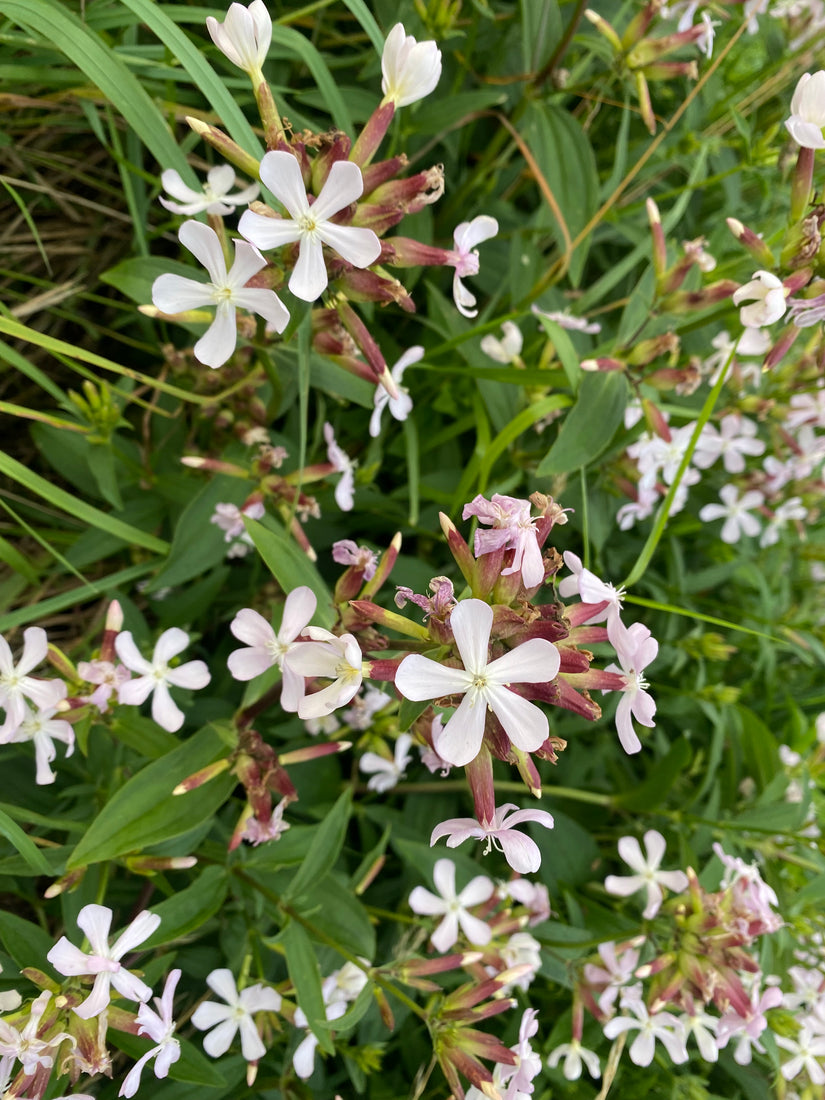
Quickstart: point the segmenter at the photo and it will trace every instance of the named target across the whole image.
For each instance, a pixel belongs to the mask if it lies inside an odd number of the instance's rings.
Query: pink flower
[[[277,634],[271,624],[256,611],[246,608],[238,612],[230,626],[231,633],[249,648],[235,650],[228,656],[227,663],[233,678],[247,682],[276,664],[281,669],[283,682],[281,704],[286,711],[296,711],[304,693],[304,679],[290,666],[290,657],[300,645],[296,640],[306,629],[317,607],[316,596],[308,586],[299,586],[287,595],[280,628]]]
[[[533,588],[543,583],[545,571],[536,531],[535,522],[530,516],[531,506],[529,501],[498,494],[494,494],[489,502],[480,494],[463,508],[462,519],[477,516],[481,523],[491,525],[491,530],[476,530],[473,550],[477,557],[501,549],[512,549],[514,553],[512,564],[502,570],[502,576],[511,575],[520,571],[524,588]]]
[[[464,668],[460,669],[449,667],[417,654],[405,656],[396,673],[395,685],[405,698],[420,701],[457,694],[465,696],[433,747],[443,759],[456,766],[466,765],[477,756],[482,744],[487,707],[491,708],[514,745],[526,752],[536,751],[547,738],[549,729],[547,717],[538,707],[510,690],[510,683],[547,683],[559,672],[560,660],[557,648],[546,639],[530,639],[493,661],[488,663],[489,640],[493,622],[493,609],[481,600],[469,599],[458,604],[451,613],[450,623]]]
[[[688,887],[687,875],[681,871],[658,871],[666,846],[664,837],[657,830],[648,830],[644,835],[646,857],[642,856],[639,841],[634,837],[622,837],[618,843],[619,856],[637,873],[631,876],[608,876],[605,881],[605,888],[608,893],[624,897],[629,896],[644,888],[648,894],[643,915],[644,919],[652,919],[658,911],[663,901],[662,885],[675,892],[680,892]]]
[[[185,716],[172,699],[167,685],[191,689],[200,689],[207,685],[211,678],[206,664],[198,659],[170,669],[169,662],[188,645],[190,636],[176,626],[163,632],[156,643],[151,662],[147,661],[140,653],[129,631],[119,633],[115,641],[116,652],[125,666],[141,675],[120,685],[118,689],[118,699],[121,704],[140,705],[152,694],[152,719],[164,729],[174,732],[181,728]]]
[[[486,945],[493,935],[488,924],[468,911],[469,907],[481,904],[491,898],[495,890],[494,883],[485,876],[477,876],[457,895],[455,885],[455,863],[447,858],[436,861],[433,872],[433,879],[438,896],[419,886],[413,889],[409,899],[410,908],[419,915],[443,916],[443,919],[431,936],[431,941],[436,950],[443,953],[449,950],[458,940],[459,927],[469,943],[476,945]]]
[[[63,936],[47,954],[47,958],[59,973],[69,976],[94,975],[95,979],[91,994],[73,1011],[83,1019],[89,1019],[100,1014],[110,1003],[110,984],[123,996],[131,1000],[146,1001],[151,995],[151,989],[132,973],[121,966],[120,958],[132,952],[158,928],[161,918],[144,910],[121,934],[110,948],[108,941],[113,911],[103,905],[89,904],[80,909],[77,919],[78,926],[85,934],[91,947],[90,955],[82,952]]]
[[[289,320],[289,313],[274,291],[259,287],[247,288],[246,283],[268,263],[257,249],[245,241],[234,241],[236,259],[227,273],[226,263],[218,236],[212,228],[196,221],[187,221],[181,225],[178,235],[181,242],[207,269],[211,281],[204,283],[174,274],[163,274],[153,282],[152,299],[155,307],[165,314],[176,314],[211,304],[217,306],[214,320],[194,348],[195,359],[213,369],[224,364],[234,352],[237,339],[236,306],[260,315],[280,333],[284,330]]]
[[[473,308],[476,304],[476,298],[464,285],[461,281],[463,277],[477,275],[479,268],[479,259],[476,245],[495,236],[498,232],[498,223],[495,218],[485,215],[479,215],[470,222],[463,222],[454,230],[454,242],[455,248],[449,255],[448,263],[456,268],[453,283],[453,294],[456,307],[463,316],[470,318],[477,316],[478,310]]]
[[[269,217],[246,210],[239,223],[239,232],[260,249],[278,248],[299,241],[299,255],[288,284],[290,291],[298,298],[310,302],[318,299],[329,284],[322,246],[327,245],[354,267],[367,268],[377,260],[381,252],[381,242],[371,229],[340,224],[330,220],[361,197],[364,179],[357,165],[349,161],[334,162],[319,194],[310,205],[298,160],[291,151],[277,150],[265,153],[260,166],[260,178],[287,211],[289,217]]]
[[[327,449],[328,461],[333,465],[334,469],[343,475],[336,486],[334,494],[337,505],[343,511],[352,510],[354,502],[354,473],[357,463],[349,457],[337,443],[332,425],[327,422],[324,426],[324,436],[327,443]]]
[[[266,1050],[253,1020],[253,1014],[262,1011],[277,1012],[281,1006],[281,997],[275,990],[259,983],[248,987],[239,992],[230,969],[220,968],[211,972],[206,979],[207,985],[228,1004],[223,1005],[210,1001],[202,1002],[192,1015],[192,1024],[200,1030],[212,1029],[204,1038],[203,1045],[206,1053],[217,1058],[228,1050],[237,1032],[240,1031],[242,1055],[249,1062],[256,1062],[265,1054]]]
[[[181,976],[181,969],[173,969],[168,975],[162,996],[154,999],[158,1011],[156,1012],[145,1002],[141,1004],[137,1014],[138,1034],[147,1036],[157,1044],[142,1056],[125,1078],[118,1095],[129,1098],[135,1094],[140,1086],[142,1070],[150,1059],[155,1058],[154,1072],[157,1079],[162,1079],[167,1076],[171,1065],[180,1059],[180,1042],[174,1037],[175,1025],[173,1018],[173,1000],[176,987]]]
[[[28,699],[39,709],[54,708],[67,694],[66,684],[60,680],[43,680],[31,677],[27,674],[46,659],[48,648],[46,632],[40,627],[29,627],[24,632],[24,647],[16,667],[8,643],[0,635],[0,706],[6,709],[6,716],[0,733],[7,735],[15,730],[25,718],[27,712],[24,699]]]
[[[515,804],[505,804],[496,808],[492,822],[479,823],[475,818],[463,818],[451,819],[441,823],[432,831],[430,845],[447,835],[447,847],[454,848],[469,838],[486,840],[484,854],[488,854],[492,846],[502,852],[511,868],[521,874],[534,873],[541,865],[541,852],[532,839],[516,831],[515,826],[532,820],[546,828],[553,828],[553,818],[548,812],[539,810],[519,810]]]
[[[100,711],[104,712],[108,710],[108,702],[112,694],[116,694],[119,687],[130,678],[130,671],[120,664],[116,665],[112,662],[96,659],[90,662],[78,662],[77,668],[79,676],[88,683],[98,685],[94,692],[89,696],[83,697],[85,701],[97,706]]]
[[[625,685],[616,713],[616,725],[622,747],[628,754],[640,751],[641,743],[633,727],[633,716],[645,727],[654,727],[653,717],[656,711],[655,701],[647,691],[648,684],[642,674],[645,668],[656,659],[658,652],[658,643],[644,625],[635,622],[628,629],[617,618],[608,631],[609,639],[615,648],[621,664],[621,669],[614,664],[608,665],[605,671],[625,674]]]
[[[380,434],[381,416],[384,408],[388,406],[391,415],[396,421],[404,422],[414,406],[408,390],[400,385],[406,368],[423,359],[425,349],[421,346],[413,346],[402,354],[391,370],[391,376],[395,383],[398,393],[397,397],[392,397],[383,385],[377,386],[374,393],[374,407],[369,426],[370,437],[376,437]]]
[[[781,1006],[783,994],[778,987],[769,987],[761,996],[757,986],[751,992],[751,1007],[743,1017],[731,1006],[720,1018],[717,1029],[717,1045],[720,1050],[725,1048],[731,1038],[738,1037],[733,1056],[738,1065],[749,1065],[752,1058],[752,1048],[764,1054],[764,1048],[758,1038],[769,1025],[764,1014],[768,1009]]]
[[[365,546],[359,547],[353,540],[345,539],[333,542],[332,553],[333,559],[336,563],[357,568],[363,572],[363,577],[365,581],[371,580],[375,573],[378,561],[376,553]]]

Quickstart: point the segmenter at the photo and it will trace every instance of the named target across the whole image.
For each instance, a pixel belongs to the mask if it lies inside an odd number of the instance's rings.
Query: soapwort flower
[[[813,74],[805,73],[799,79],[791,101],[791,116],[784,123],[787,130],[798,145],[810,149],[825,149],[825,139],[822,132],[825,125],[825,71],[820,70]]]
[[[262,249],[278,248],[299,241],[298,259],[288,283],[290,291],[297,297],[309,302],[315,301],[328,286],[328,277],[323,252],[323,245],[330,247],[355,268],[366,268],[376,261],[381,251],[381,243],[372,229],[337,224],[332,218],[358,199],[363,192],[363,177],[357,165],[349,161],[335,161],[318,196],[310,206],[298,161],[292,153],[277,149],[266,153],[261,162],[260,178],[288,212],[289,218],[269,217],[247,210],[239,221],[239,231],[248,241]]]
[[[479,258],[476,246],[482,242],[496,236],[498,232],[498,223],[496,219],[487,215],[481,215],[468,222],[462,222],[454,231],[454,250],[448,253],[447,263],[455,268],[453,283],[453,295],[456,307],[463,316],[470,318],[477,317],[476,298],[464,285],[461,281],[463,277],[476,275],[479,270]]]
[[[732,295],[732,301],[736,305],[749,300],[752,304],[740,307],[740,319],[743,326],[758,328],[769,326],[783,317],[787,307],[786,298],[788,293],[781,280],[773,273],[763,270],[758,270],[749,282],[739,287]]]
[[[54,783],[56,776],[49,766],[56,757],[55,740],[62,741],[66,746],[66,757],[71,756],[74,749],[75,737],[71,725],[63,719],[55,719],[56,709],[50,708],[31,713],[26,707],[24,719],[18,727],[9,734],[3,735],[0,729],[0,743],[22,743],[30,741],[34,743],[36,764],[36,784],[43,785]]]
[[[155,1058],[154,1071],[156,1078],[162,1079],[167,1076],[171,1065],[179,1060],[181,1051],[178,1039],[174,1037],[175,1025],[173,1018],[173,1001],[175,990],[182,973],[180,969],[174,969],[168,973],[162,996],[154,998],[157,1012],[145,1002],[141,1004],[137,1014],[138,1034],[147,1036],[157,1044],[142,1056],[126,1076],[119,1092],[118,1096],[132,1097],[140,1087],[142,1070],[151,1058]]]
[[[140,653],[130,631],[119,632],[115,641],[116,652],[125,666],[140,675],[118,686],[118,700],[121,704],[140,705],[152,694],[152,719],[169,732],[176,732],[183,724],[184,714],[171,698],[168,685],[191,689],[200,689],[207,685],[211,678],[206,663],[197,659],[172,669],[168,663],[189,644],[189,635],[175,626],[163,632],[156,643],[151,661],[147,661]]]
[[[403,775],[412,757],[410,751],[412,743],[412,736],[408,733],[401,733],[397,739],[395,745],[393,759],[389,760],[375,752],[365,752],[359,762],[359,769],[372,777],[367,782],[368,789],[383,793],[393,788]]]
[[[232,63],[245,71],[257,83],[263,82],[262,67],[270,46],[272,33],[272,22],[263,0],[253,0],[245,9],[241,3],[232,3],[222,24],[212,16],[206,18],[206,25],[213,42]]]
[[[281,1006],[281,997],[275,990],[259,983],[245,988],[239,992],[232,972],[225,968],[217,968],[206,977],[207,985],[227,1003],[223,1005],[212,1001],[205,1001],[198,1006],[192,1016],[192,1024],[200,1030],[209,1031],[203,1041],[204,1050],[212,1057],[218,1057],[228,1050],[237,1032],[240,1032],[242,1055],[249,1062],[255,1062],[265,1055],[266,1050],[253,1020],[253,1014],[262,1011],[277,1012]]]
[[[406,420],[413,407],[413,403],[406,388],[400,386],[405,369],[424,357],[424,347],[414,346],[403,353],[391,370],[391,376],[398,389],[398,396],[393,398],[383,386],[377,386],[374,393],[374,407],[369,426],[370,437],[377,437],[380,433],[381,418],[384,408],[388,406],[391,416],[398,421]]]
[[[444,858],[437,861],[433,870],[433,879],[438,895],[434,894],[420,886],[414,888],[409,897],[410,908],[419,915],[443,916],[443,919],[431,936],[432,945],[441,953],[447,952],[458,940],[459,928],[471,944],[482,945],[488,944],[493,934],[487,923],[469,912],[469,908],[486,902],[493,896],[495,889],[494,883],[486,876],[477,876],[457,894],[455,882],[456,867],[452,860]]]
[[[63,935],[47,955],[47,959],[59,973],[69,976],[94,975],[95,979],[91,994],[73,1011],[83,1019],[89,1019],[101,1013],[109,1005],[111,985],[127,999],[144,1002],[151,996],[151,988],[120,964],[120,958],[132,952],[157,929],[161,921],[161,917],[144,910],[124,930],[111,946],[108,941],[113,911],[107,907],[91,903],[82,908],[77,917],[78,926],[89,941],[91,952],[85,954]]]
[[[511,683],[545,683],[555,678],[561,664],[557,648],[548,640],[536,638],[524,642],[493,661],[488,661],[488,649],[493,620],[493,609],[481,600],[467,599],[453,609],[449,621],[464,668],[449,667],[415,653],[404,658],[396,672],[395,685],[405,698],[420,701],[457,694],[464,697],[434,746],[440,757],[456,766],[467,765],[477,756],[482,744],[487,707],[493,711],[513,744],[527,753],[537,750],[547,738],[549,729],[547,717],[537,706],[510,690]]]
[[[475,534],[474,551],[477,557],[501,549],[512,549],[514,554],[512,563],[502,570],[502,577],[520,572],[524,588],[533,588],[543,583],[545,571],[538,540],[535,521],[531,517],[531,502],[495,493],[489,502],[480,493],[470,503],[465,505],[462,514],[464,521],[474,515],[483,524],[490,524],[490,530],[478,529]]]
[[[638,839],[630,836],[620,838],[618,845],[619,854],[635,873],[631,876],[620,876],[608,875],[604,882],[607,892],[617,896],[626,897],[644,888],[646,892],[646,905],[642,915],[646,919],[652,919],[659,910],[663,900],[662,885],[677,893],[686,889],[688,885],[687,875],[682,871],[660,871],[659,867],[665,852],[666,844],[664,837],[657,830],[649,830],[644,834],[645,854],[643,858]]]
[[[363,656],[356,638],[350,633],[337,636],[320,627],[307,627],[306,634],[313,640],[296,647],[289,656],[289,664],[294,671],[303,676],[329,678],[332,683],[311,695],[304,695],[298,704],[298,716],[304,720],[325,716],[348,703],[357,693],[363,680]]]
[[[245,206],[257,198],[261,186],[256,182],[234,194],[230,194],[231,189],[236,183],[236,175],[231,165],[223,164],[209,169],[202,191],[196,191],[185,184],[179,173],[174,169],[167,169],[161,173],[161,183],[166,192],[179,202],[173,202],[160,195],[159,201],[163,207],[173,213],[190,217],[202,212],[219,216],[227,216],[233,213],[238,206]]]
[[[534,809],[518,809],[515,804],[505,804],[495,809],[493,820],[480,822],[474,818],[464,818],[450,819],[436,826],[431,835],[430,846],[442,837],[447,836],[447,847],[454,848],[470,838],[486,840],[484,855],[488,854],[492,846],[502,852],[511,868],[521,874],[528,874],[537,871],[541,864],[541,853],[535,842],[517,831],[515,825],[532,821],[546,828],[554,828],[553,816],[546,811]]]
[[[647,666],[655,660],[658,654],[658,643],[643,624],[635,623],[626,628],[618,618],[608,630],[609,638],[615,648],[621,664],[621,669],[614,664],[606,666],[605,671],[624,674],[625,684],[616,712],[616,725],[622,747],[628,754],[640,751],[641,743],[633,727],[633,718],[648,728],[654,727],[653,717],[656,711],[655,701],[647,691],[648,684],[642,674]]]
[[[217,368],[224,364],[234,352],[237,339],[236,306],[260,315],[280,334],[289,322],[289,313],[274,291],[259,287],[246,287],[247,282],[268,263],[257,249],[245,241],[234,241],[236,259],[228,272],[218,236],[212,228],[195,221],[187,221],[181,225],[178,235],[181,242],[207,269],[211,281],[204,283],[174,274],[163,274],[153,282],[152,299],[156,308],[165,314],[176,314],[208,305],[216,305],[215,318],[205,333],[194,346],[195,359],[207,366]]]
[[[699,517],[704,523],[720,519],[724,519],[721,535],[722,540],[730,544],[737,542],[743,535],[754,537],[761,531],[761,522],[750,512],[760,507],[764,502],[764,495],[756,490],[747,491],[740,497],[737,487],[733,483],[722,487],[719,494],[722,503],[711,503],[702,507],[699,512]]]
[[[0,730],[0,734],[7,735],[17,728],[27,715],[27,709],[24,700],[28,699],[38,708],[56,708],[67,692],[66,684],[60,680],[43,680],[27,675],[45,660],[48,650],[47,634],[41,627],[29,627],[24,632],[24,647],[16,666],[10,648],[4,638],[0,635],[0,706],[6,710],[5,720]]]

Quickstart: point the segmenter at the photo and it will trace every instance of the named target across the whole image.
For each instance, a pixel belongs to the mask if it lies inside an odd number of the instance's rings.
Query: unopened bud
[[[185,870],[193,867],[199,862],[195,856],[179,857],[160,857],[146,856],[144,857],[127,857],[126,864],[128,869],[138,874],[151,875],[158,871],[177,870]]]
[[[173,795],[180,795],[195,789],[219,775],[230,767],[230,762],[228,758],[223,758],[194,773],[179,783],[172,792]]]
[[[260,163],[257,159],[246,152],[236,143],[219,129],[191,116],[187,116],[185,120],[192,130],[204,139],[207,143],[220,152],[223,157],[250,178],[256,181],[259,177]]]
[[[70,892],[78,885],[85,875],[88,867],[82,867],[71,871],[51,884],[44,892],[44,898],[50,899],[56,897],[65,892]]]

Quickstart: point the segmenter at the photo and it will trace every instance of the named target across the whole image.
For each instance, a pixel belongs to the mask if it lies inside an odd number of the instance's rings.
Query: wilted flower
[[[740,308],[740,320],[744,326],[757,328],[769,326],[783,317],[787,307],[786,299],[788,292],[778,277],[770,272],[763,270],[756,271],[752,280],[738,288],[732,296],[733,304],[738,305],[745,300],[754,303]]]
[[[503,338],[501,340],[489,333],[482,337],[480,346],[484,353],[497,362],[504,364],[519,363],[523,342],[523,336],[517,325],[512,321],[504,321],[502,325]]]

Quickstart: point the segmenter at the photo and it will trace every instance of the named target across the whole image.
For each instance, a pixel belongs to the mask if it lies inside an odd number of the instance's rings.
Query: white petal
[[[266,266],[267,262],[255,246],[244,240],[234,240],[235,259],[227,278],[227,283],[234,288],[244,287],[248,280]]]
[[[526,752],[533,752],[539,749],[549,735],[549,725],[547,717],[539,707],[505,687],[489,686],[484,693],[493,711],[513,744]]]
[[[619,839],[617,847],[620,856],[625,863],[634,871],[638,874],[644,875],[648,868],[646,860],[643,858],[639,841],[634,837],[626,836]]]
[[[488,924],[481,919],[461,909],[458,914],[458,921],[462,931],[471,944],[483,946],[491,941],[492,932]]]
[[[218,1057],[226,1053],[229,1048],[238,1029],[238,1021],[234,1019],[228,1019],[216,1027],[205,1036],[203,1042],[204,1050],[212,1057]]]
[[[168,671],[166,679],[173,686],[196,690],[207,686],[211,679],[207,665],[202,660],[195,660]]]
[[[184,650],[189,643],[189,635],[179,628],[173,627],[163,632],[157,640],[153,654],[153,665],[167,664]]]
[[[151,674],[153,670],[152,666],[140,653],[134,641],[130,631],[121,631],[115,638],[115,649],[122,663],[129,669],[144,675]]]
[[[301,239],[302,231],[295,222],[290,219],[267,217],[248,210],[241,217],[238,227],[240,233],[250,242],[261,249],[269,249],[278,248]]]
[[[144,909],[122,933],[115,942],[111,950],[111,958],[118,960],[124,955],[131,952],[152,935],[161,924],[161,917]]]
[[[207,181],[210,188],[215,195],[221,197],[226,196],[231,189],[235,182],[235,170],[230,164],[221,164],[210,168],[207,173]],[[182,198],[181,194],[175,197]]]
[[[154,691],[151,709],[152,719],[164,729],[170,732],[175,732],[180,729],[184,721],[184,714],[171,698],[168,688],[164,682],[159,682]]]
[[[200,283],[195,280],[174,274],[163,274],[155,280],[152,287],[152,301],[155,307],[163,313],[171,315],[213,304],[215,300],[213,292],[209,284]]]
[[[238,612],[230,625],[231,633],[239,640],[252,647],[264,648],[275,642],[276,637],[274,629],[266,619],[256,611],[245,607]],[[234,651],[238,653],[243,651]]]
[[[183,222],[180,228],[178,235],[181,242],[203,265],[207,269],[212,283],[219,287],[227,282],[227,272],[223,252],[216,232],[208,226],[194,220]]]
[[[645,832],[644,837],[644,842],[647,854],[647,866],[653,869],[658,868],[664,856],[666,849],[666,842],[662,834],[652,829]]]
[[[456,899],[455,878],[455,863],[450,859],[439,859],[435,864],[433,870],[433,880],[437,890],[445,900],[452,901]]]
[[[421,886],[416,886],[410,894],[408,903],[413,912],[420,915],[443,915],[446,910],[446,902]]]
[[[165,191],[174,198],[182,202],[188,203],[201,202],[204,198],[203,193],[197,192],[184,183],[179,173],[173,169],[167,169],[161,173],[161,182]]]
[[[511,868],[521,874],[528,874],[535,873],[541,865],[541,856],[539,848],[531,838],[513,831],[506,831],[499,834],[498,839],[506,859]]]
[[[434,737],[434,747],[439,756],[448,763],[458,767],[469,763],[477,756],[482,744],[486,713],[486,708],[480,696],[473,704],[473,697],[466,694],[459,707],[439,734]]]
[[[259,175],[264,184],[287,210],[293,219],[298,220],[310,210],[300,166],[296,157],[291,153],[284,151],[271,151],[266,153],[261,162]]]
[[[359,167],[353,162],[340,160],[333,163],[323,187],[312,207],[312,214],[320,222],[325,222],[333,215],[356,201],[363,194],[363,179]]]
[[[24,630],[24,647],[17,665],[17,674],[21,676],[26,675],[46,659],[48,648],[47,635],[43,628],[31,627]]]
[[[493,621],[493,609],[481,600],[470,599],[459,602],[451,613],[449,624],[453,632],[457,646],[466,670],[472,674],[482,673],[487,667],[489,639]]]
[[[92,953],[99,956],[110,957],[108,942],[113,912],[107,907],[93,903],[85,906],[81,909],[77,917],[77,925],[84,933],[92,948]],[[92,972],[87,970],[86,974]]]
[[[487,668],[487,678],[500,684],[517,683],[547,683],[557,676],[560,665],[560,657],[557,647],[546,639],[537,638],[526,641],[495,660]]]
[[[231,1005],[237,1005],[239,998],[237,987],[232,971],[227,968],[218,968],[209,973],[206,979],[207,985],[219,996]]]
[[[297,297],[310,303],[318,299],[328,285],[328,276],[324,260],[322,246],[320,240],[311,240],[304,236],[300,243],[298,259],[288,283],[290,291]]]
[[[373,229],[339,225],[328,222],[318,227],[317,232],[322,241],[330,247],[349,263],[358,268],[366,268],[377,260],[381,252],[381,244]]]
[[[242,288],[234,293],[233,300],[236,305],[261,316],[279,333],[283,332],[289,322],[290,314],[287,308],[273,291],[265,288]]]
[[[491,216],[479,215],[470,222],[461,223],[454,232],[454,241],[458,250],[465,254],[470,251],[480,243],[496,236],[499,228],[497,220]]]
[[[395,684],[403,697],[415,701],[421,701],[466,692],[471,684],[472,678],[468,671],[449,667],[417,654],[411,654],[404,658],[396,671]]]
[[[235,305],[223,299],[218,305],[214,321],[194,346],[194,354],[197,361],[215,370],[224,364],[236,349],[237,337]]]

